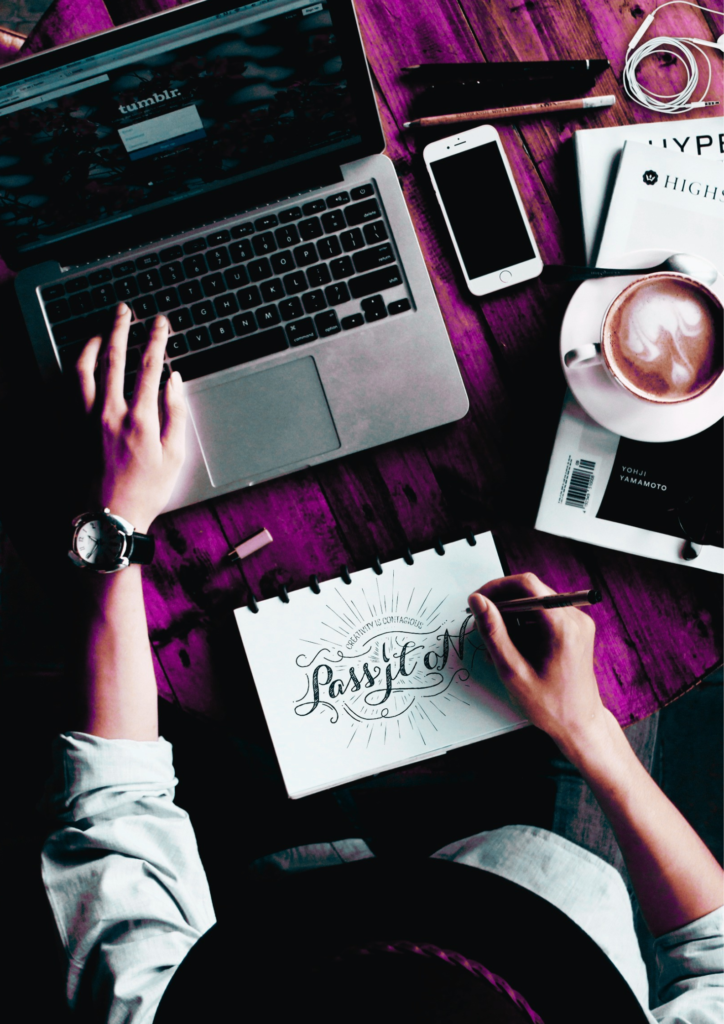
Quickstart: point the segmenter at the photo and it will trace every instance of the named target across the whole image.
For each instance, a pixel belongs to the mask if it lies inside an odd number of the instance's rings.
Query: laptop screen
[[[313,3],[290,0],[260,0],[104,51],[0,87],[0,225],[18,252],[29,252],[56,241],[194,196],[318,157],[343,151],[361,142],[360,128],[328,0]]]

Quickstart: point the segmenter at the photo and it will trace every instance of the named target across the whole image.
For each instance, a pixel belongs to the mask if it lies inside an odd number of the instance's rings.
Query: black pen
[[[486,62],[441,63],[420,64],[403,67],[401,71],[413,77],[430,81],[459,81],[463,79],[470,79],[487,84],[500,81],[522,80],[559,79],[578,74],[598,75],[610,67],[610,62],[604,58],[568,61]]]
[[[569,593],[552,594],[541,597],[527,597],[498,602],[493,602],[500,612],[509,612],[518,613],[564,607],[578,607],[596,604],[602,601],[602,596],[600,592],[594,589],[590,589]]]

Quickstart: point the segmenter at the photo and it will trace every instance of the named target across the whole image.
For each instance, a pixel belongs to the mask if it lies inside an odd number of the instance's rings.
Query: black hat
[[[425,1010],[422,1016],[412,997],[401,1003],[419,1021],[467,1021],[480,992],[479,1021],[531,1021],[537,1016],[546,1024],[610,1024],[615,1021],[645,1024],[648,1018],[625,979],[594,940],[553,904],[519,885],[479,868],[436,859],[410,861],[377,858],[250,881],[234,905],[220,910],[218,923],[192,948],[172,978],[156,1014],[155,1024],[179,1024],[186,1021],[229,1021],[232,1007],[259,1007],[266,1021],[289,1020],[292,1013],[316,1013],[346,1021],[369,1020],[370,1007],[377,1007],[376,1020],[391,1010],[387,999],[415,991]],[[448,1002],[446,1014],[436,1015],[434,992],[437,988]]]

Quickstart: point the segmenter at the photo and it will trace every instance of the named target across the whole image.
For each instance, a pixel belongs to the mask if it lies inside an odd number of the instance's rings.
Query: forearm
[[[643,914],[653,935],[659,936],[701,917],[724,903],[724,874],[716,860],[690,825],[652,779],[636,757],[619,725],[610,713],[606,712],[602,724],[579,738],[559,743],[564,752],[585,778],[614,829]]]
[[[80,581],[82,634],[80,638],[79,667],[81,678],[82,704],[79,726],[81,731],[111,739],[157,740],[158,736],[157,692],[143,599],[141,569],[135,565],[114,574],[86,576]]]

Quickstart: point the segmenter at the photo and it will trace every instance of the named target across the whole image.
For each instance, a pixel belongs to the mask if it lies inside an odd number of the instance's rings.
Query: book
[[[415,555],[412,566],[403,558],[367,569],[319,584],[317,593],[310,588],[291,592],[287,604],[275,597],[234,612],[289,798],[294,799],[418,761],[529,724],[512,704],[492,665],[486,660],[484,647],[467,606],[467,596],[490,579],[505,575],[491,533],[445,545],[442,556],[435,547]]]
[[[724,116],[647,123],[591,129],[577,129],[574,134],[574,148],[579,186],[580,204],[586,263],[592,266],[595,262],[623,146],[628,140],[664,149],[668,152],[721,160],[724,156]]]
[[[602,427],[585,413],[569,389],[566,395],[536,522],[536,529],[610,548],[719,573],[724,572],[722,544],[722,421],[691,437],[672,442],[646,443],[624,438]],[[724,165],[626,140],[619,165],[596,261],[598,265],[616,264],[624,253],[640,249],[665,249],[703,255],[724,272]]]

